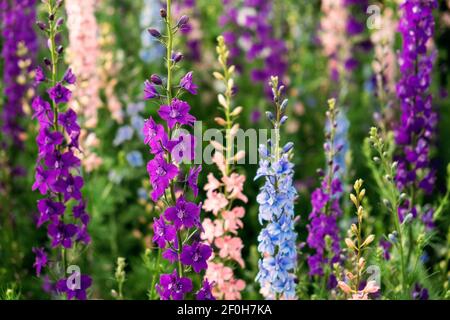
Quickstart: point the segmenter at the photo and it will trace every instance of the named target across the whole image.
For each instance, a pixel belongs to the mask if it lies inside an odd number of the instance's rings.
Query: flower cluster
[[[401,191],[411,188],[415,189],[419,188],[428,193],[432,192],[435,180],[434,171],[430,169],[430,145],[438,118],[432,107],[432,97],[427,92],[430,86],[434,55],[427,55],[427,44],[433,35],[434,29],[433,9],[437,7],[437,1],[406,0],[400,7],[403,14],[399,23],[399,30],[402,35],[403,43],[399,58],[400,71],[402,76],[397,85],[397,95],[400,100],[401,108],[401,118],[395,132],[396,143],[402,147],[402,153],[398,160],[398,168],[396,178],[397,185]],[[404,216],[403,211],[414,209],[413,196],[408,203],[409,208],[400,211],[400,216]]]
[[[208,176],[208,182],[203,189],[208,193],[203,208],[206,212],[212,212],[215,218],[211,219],[207,218],[202,223],[204,231],[203,237],[210,245],[214,244],[218,253],[209,261],[206,277],[216,284],[213,291],[215,296],[227,300],[234,300],[242,298],[240,293],[245,287],[245,281],[235,278],[234,272],[225,262],[236,261],[242,268],[246,267],[240,253],[243,247],[242,239],[238,236],[238,230],[243,228],[242,218],[245,214],[245,209],[240,206],[233,207],[234,200],[239,200],[247,204],[248,198],[242,193],[246,177],[235,172],[232,165],[241,158],[245,156],[245,152],[239,152],[235,155],[230,144],[239,128],[239,124],[233,124],[234,120],[240,114],[242,107],[232,107],[234,66],[228,66],[229,52],[221,35],[218,40],[217,52],[219,56],[219,62],[222,68],[222,73],[217,72],[213,73],[217,80],[223,83],[225,90],[224,94],[220,94],[218,99],[224,113],[224,118],[216,118],[216,122],[225,128],[226,142],[225,146],[217,141],[214,145],[216,150],[213,159],[222,176],[220,181],[210,172]]]
[[[186,16],[181,16],[173,27],[171,12],[171,1],[168,0],[166,9],[161,9],[160,14],[166,26],[167,34],[163,36],[157,29],[152,28],[148,29],[149,34],[165,44],[167,51],[167,78],[163,80],[160,76],[154,74],[144,83],[144,100],[160,98],[162,103],[157,113],[167,126],[157,123],[151,116],[145,123],[143,128],[144,142],[149,146],[153,159],[148,162],[147,168],[152,188],[151,197],[153,201],[163,200],[166,208],[164,212],[153,224],[154,233],[153,240],[163,252],[161,256],[173,264],[177,262],[177,267],[171,274],[162,274],[156,288],[161,299],[166,300],[172,299],[177,300],[182,299],[194,289],[192,279],[186,276],[186,271],[193,270],[196,274],[207,269],[207,262],[212,253],[211,246],[200,241],[201,225],[200,217],[201,205],[188,200],[188,190],[192,190],[193,196],[197,198],[198,192],[197,179],[202,167],[188,167],[185,163],[191,163],[194,157],[195,138],[183,127],[191,127],[196,119],[189,113],[190,108],[189,104],[181,99],[182,94],[187,93],[196,94],[198,89],[193,80],[191,71],[181,78],[177,87],[172,83],[175,67],[183,58],[182,53],[173,51],[173,45],[174,35],[183,28],[190,18]],[[202,287],[196,294],[197,299],[214,299],[211,293],[211,284],[205,279]]]
[[[327,171],[322,181],[321,186],[314,191],[311,196],[312,210],[309,216],[310,222],[307,227],[308,231],[307,243],[310,248],[315,250],[315,253],[308,258],[309,274],[314,275],[330,277],[329,285],[334,287],[335,282],[330,273],[331,265],[339,260],[339,255],[340,251],[337,219],[342,213],[339,202],[342,191],[342,185],[338,174],[340,169],[336,159],[342,150],[342,145],[336,145],[336,131],[338,127],[337,119],[338,111],[335,105],[335,99],[329,100],[329,110],[327,111],[328,125],[328,130],[324,147],[327,164]]]
[[[3,40],[2,57],[4,61],[3,77],[4,85],[4,93],[6,101],[2,109],[1,120],[1,129],[5,137],[5,141],[18,146],[22,145],[23,135],[22,137],[23,129],[18,121],[23,115],[23,104],[30,99],[33,94],[29,84],[30,84],[29,78],[33,75],[33,66],[37,49],[37,38],[33,28],[36,14],[36,0],[23,0],[21,1],[0,1],[0,12],[2,36]]]
[[[287,117],[284,113],[288,103],[287,100],[280,101],[281,96],[284,86],[279,86],[278,77],[271,77],[271,84],[275,106],[275,114],[267,111],[267,116],[274,127],[275,137],[268,145],[260,145],[259,152],[261,157],[255,180],[264,177],[265,182],[257,197],[257,201],[259,205],[259,221],[261,225],[267,223],[258,236],[258,251],[263,255],[259,262],[259,270],[256,279],[261,284],[261,292],[267,299],[293,299],[296,295],[296,288],[294,271],[297,263],[297,256],[296,243],[297,235],[294,229],[294,202],[298,194],[293,186],[294,166],[290,161],[293,143],[289,142],[283,147],[280,146],[280,137],[279,132],[281,125],[287,121]]]
[[[99,49],[98,36],[99,32],[95,15],[96,4],[96,0],[66,0],[65,5],[67,13],[67,22],[69,33],[69,40],[68,57],[74,72],[78,79],[78,84],[73,91],[73,107],[76,112],[83,116],[82,126],[83,128],[80,139],[83,152],[80,155],[83,165],[87,171],[92,171],[99,167],[103,161],[92,149],[99,145],[99,141],[93,129],[96,128],[98,121],[98,109],[102,103],[99,94],[100,85],[98,69],[98,65],[100,53]]]
[[[225,42],[230,49],[230,55],[231,61],[241,72],[244,66],[238,63],[237,58],[245,55],[247,62],[262,61],[262,67],[255,67],[251,72],[251,76],[252,80],[266,85],[265,90],[269,98],[271,94],[271,88],[267,84],[272,76],[278,76],[281,80],[285,76],[287,69],[287,50],[285,42],[281,39],[277,38],[271,24],[272,8],[273,0],[223,0],[224,7],[224,13],[220,18],[219,24],[223,27],[227,27],[227,31],[223,33]]]
[[[62,57],[62,48],[55,46],[55,38],[59,33],[63,24],[62,18],[54,19],[62,2],[47,1],[49,18],[48,25],[42,22],[38,22],[48,37],[51,59],[45,59],[45,69],[38,67],[36,74],[36,82],[50,85],[47,91],[51,104],[40,96],[35,97],[32,103],[34,113],[33,117],[39,121],[39,132],[36,139],[38,147],[38,152],[35,181],[31,189],[38,190],[45,198],[38,201],[37,205],[39,212],[37,223],[38,228],[47,223],[47,233],[51,241],[51,248],[61,248],[61,260],[64,273],[67,261],[66,250],[74,248],[75,243],[88,245],[91,240],[87,229],[90,218],[86,211],[86,206],[83,200],[81,190],[84,184],[84,180],[79,174],[81,162],[74,152],[79,149],[80,126],[77,121],[77,114],[69,107],[63,112],[64,106],[70,101],[72,93],[67,86],[75,84],[76,78],[69,67],[62,78],[57,82],[58,63]],[[68,286],[66,279],[60,279],[57,283],[56,288],[59,293],[66,293],[69,299],[74,297],[81,299],[86,299],[86,290],[92,282],[89,276],[81,275],[81,288]],[[38,277],[43,268],[48,264],[49,260],[43,248],[33,248],[36,255],[35,265]],[[67,215],[67,208],[72,208],[72,216]],[[50,72],[44,72],[46,68]]]

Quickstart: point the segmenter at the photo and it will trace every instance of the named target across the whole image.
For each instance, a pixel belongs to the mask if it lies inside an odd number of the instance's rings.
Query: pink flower
[[[224,220],[224,230],[232,233],[236,235],[239,228],[243,228],[243,223],[241,219],[239,218],[243,218],[245,214],[245,209],[242,207],[236,207],[229,211],[225,211],[221,214]]]
[[[210,244],[213,243],[214,239],[220,237],[224,234],[223,223],[222,219],[218,219],[213,222],[211,219],[207,218],[203,220],[202,226],[204,230],[204,231],[201,236],[201,239],[204,240],[208,241]]]
[[[209,173],[207,177],[208,181],[208,183],[204,186],[204,190],[207,191],[214,191],[221,187],[222,185],[222,183],[215,178],[213,174],[214,173]]]
[[[219,263],[209,262],[208,264],[208,268],[205,274],[205,278],[206,278],[210,281],[216,283],[218,288],[222,287],[223,286],[224,282],[229,281],[233,276],[233,271],[230,267],[224,266],[224,264],[223,263]]]
[[[215,244],[219,250],[219,257],[224,258],[229,257],[239,263],[242,268],[246,265],[245,264],[241,256],[241,252],[243,245],[241,238],[228,236],[224,236],[215,240]]]
[[[208,212],[213,212],[213,214],[217,216],[218,212],[222,209],[226,207],[228,205],[228,201],[223,194],[218,192],[212,191],[208,191],[207,194],[207,198],[203,206],[203,209]]]
[[[226,190],[229,194],[229,198],[232,199],[239,199],[245,203],[248,201],[248,198],[242,193],[246,177],[238,174],[236,173],[232,173],[229,177],[225,176],[222,177],[222,180],[225,186]]]
[[[234,279],[234,278],[229,281],[225,283],[224,284],[221,289],[224,294],[225,301],[226,300],[239,300],[241,299],[241,295],[240,291],[244,290],[246,285],[245,281],[244,281],[240,279]]]
[[[212,160],[217,166],[223,175],[225,176],[226,174],[225,170],[226,166],[225,163],[226,165],[225,159],[222,153],[218,151],[216,151],[213,156]]]

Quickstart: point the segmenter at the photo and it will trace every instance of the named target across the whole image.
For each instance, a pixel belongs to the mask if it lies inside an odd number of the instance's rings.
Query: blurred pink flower
[[[214,240],[215,238],[220,237],[224,234],[223,224],[222,220],[218,219],[213,222],[211,219],[207,218],[206,217],[203,221],[202,226],[205,232],[201,234],[202,239],[207,241],[211,244]]]
[[[222,186],[222,183],[215,178],[213,174],[214,173],[209,173],[207,177],[208,181],[204,188],[205,191],[214,191],[218,189]]]

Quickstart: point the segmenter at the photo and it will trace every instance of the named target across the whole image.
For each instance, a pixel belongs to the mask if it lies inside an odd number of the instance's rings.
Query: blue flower
[[[123,142],[131,140],[133,136],[134,131],[132,127],[128,125],[126,125],[119,128],[114,139],[113,144],[114,146],[118,146],[122,144]]]
[[[142,155],[139,151],[132,151],[126,155],[126,158],[129,164],[133,167],[139,167],[143,166],[144,163]]]

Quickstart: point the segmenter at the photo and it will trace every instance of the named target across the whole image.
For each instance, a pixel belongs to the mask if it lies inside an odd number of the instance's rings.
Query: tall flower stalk
[[[336,286],[336,280],[331,272],[332,265],[339,261],[340,248],[339,241],[339,230],[337,224],[337,219],[343,214],[340,205],[340,198],[342,194],[342,185],[339,174],[340,168],[336,160],[344,145],[336,144],[336,136],[338,111],[335,99],[328,100],[329,108],[326,114],[328,119],[328,130],[326,134],[326,140],[324,147],[327,169],[320,186],[311,195],[312,211],[309,216],[310,222],[307,227],[308,231],[307,245],[316,252],[308,258],[309,272],[310,276],[323,276],[326,281],[327,286],[332,287]]]
[[[58,294],[66,294],[67,299],[87,299],[86,290],[90,287],[92,282],[91,278],[87,275],[76,272],[74,282],[64,277],[67,267],[72,264],[76,251],[80,246],[89,244],[91,240],[87,230],[89,219],[81,193],[84,182],[80,174],[80,160],[75,156],[74,152],[79,149],[78,139],[80,134],[80,127],[77,122],[77,114],[68,106],[72,93],[66,86],[75,84],[76,79],[70,68],[66,70],[62,79],[58,79],[64,48],[56,45],[56,38],[60,33],[64,22],[63,18],[58,18],[58,11],[62,5],[62,1],[48,0],[44,2],[47,10],[48,22],[37,22],[48,38],[48,48],[50,52],[50,58],[44,58],[44,68],[38,68],[36,74],[36,81],[43,84],[52,103],[47,102],[43,96],[37,96],[33,101],[34,118],[39,121],[39,132],[36,140],[38,147],[38,154],[35,179],[32,189],[37,190],[45,197],[38,201],[39,216],[37,220],[37,226],[47,225],[47,235],[51,240],[51,249],[55,250],[54,257],[57,267],[53,273],[57,279],[55,287]],[[44,248],[33,248],[36,255],[35,268],[39,277],[44,267],[51,267],[50,260]],[[72,208],[72,215],[67,214],[68,208]]]
[[[244,150],[235,154],[233,148],[233,139],[239,129],[239,124],[235,123],[236,117],[242,112],[242,107],[233,107],[233,96],[235,67],[228,65],[229,51],[222,36],[219,36],[217,49],[218,57],[222,72],[214,72],[214,77],[224,85],[225,92],[217,97],[225,118],[217,117],[216,122],[223,127],[225,134],[225,146],[215,140],[215,151],[213,160],[222,174],[220,181],[210,172],[208,176],[208,182],[203,189],[208,192],[203,208],[207,212],[213,212],[214,219],[205,218],[202,224],[205,231],[202,238],[210,244],[214,244],[216,253],[208,264],[206,277],[216,283],[213,290],[215,297],[230,300],[241,299],[240,291],[244,290],[246,284],[243,280],[235,278],[233,269],[228,265],[233,261],[238,263],[241,268],[246,267],[241,255],[243,244],[242,239],[238,236],[238,230],[243,228],[242,218],[245,214],[245,208],[233,205],[237,199],[247,204],[248,198],[242,193],[246,177],[236,172],[234,165],[237,161],[245,156]]]
[[[433,65],[434,55],[427,53],[427,45],[434,33],[434,24],[433,11],[437,6],[437,1],[407,0],[399,6],[403,14],[399,23],[399,30],[403,39],[403,43],[399,58],[400,71],[402,76],[397,85],[397,95],[400,100],[401,108],[401,118],[395,132],[395,141],[402,149],[401,155],[398,160],[398,168],[396,177],[397,185],[400,190],[409,194],[409,201],[400,209],[399,213],[402,220],[407,213],[417,214],[415,207],[420,189],[428,194],[433,191],[435,180],[435,172],[430,167],[430,149],[437,121],[437,116],[433,109],[431,96],[428,92],[431,81],[431,73]]]
[[[36,16],[36,0],[20,0],[10,1],[2,0],[0,4],[0,17],[3,42],[2,55],[4,62],[3,78],[4,84],[4,93],[6,100],[1,115],[1,129],[4,135],[5,140],[9,146],[15,146],[22,147],[24,131],[19,119],[24,115],[24,105],[28,104],[33,96],[32,79],[34,76],[35,58],[38,47],[37,37],[33,27]]]
[[[280,127],[288,120],[285,111],[288,103],[287,99],[281,100],[284,87],[279,85],[278,77],[272,77],[270,84],[272,90],[274,106],[274,112],[267,111],[267,116],[273,127],[273,139],[266,145],[260,145],[259,151],[261,159],[255,180],[264,177],[265,182],[257,197],[257,201],[259,205],[259,223],[264,226],[258,237],[259,244],[258,249],[262,256],[259,262],[259,271],[256,278],[261,287],[261,292],[267,299],[292,299],[296,298],[295,270],[297,263],[297,256],[296,243],[297,235],[294,229],[294,202],[298,194],[293,185],[294,166],[290,161],[292,154],[293,143],[289,142],[281,147]]]
[[[195,203],[188,200],[188,190],[192,191],[194,198],[198,195],[197,179],[202,167],[188,166],[194,158],[194,152],[195,142],[194,138],[184,127],[192,126],[196,119],[189,113],[190,107],[188,103],[180,99],[181,95],[187,92],[197,94],[197,88],[192,79],[192,71],[188,73],[180,79],[179,84],[175,84],[175,76],[178,65],[183,58],[183,54],[174,50],[174,37],[190,19],[186,16],[180,17],[175,25],[173,22],[171,0],[167,0],[166,8],[159,11],[166,27],[166,33],[162,35],[159,30],[152,28],[148,29],[150,35],[161,42],[166,47],[166,58],[167,76],[164,80],[154,73],[145,83],[144,94],[144,99],[159,99],[161,104],[157,113],[166,125],[158,124],[151,116],[145,123],[143,130],[145,142],[150,148],[150,153],[155,157],[147,163],[147,169],[152,187],[151,197],[153,201],[163,200],[166,208],[163,215],[154,220],[154,233],[153,240],[159,248],[158,260],[162,251],[162,257],[169,261],[176,266],[171,273],[160,274],[160,280],[155,289],[162,300],[176,300],[185,299],[193,290],[192,272],[199,273],[207,269],[207,261],[213,252],[210,246],[200,241],[201,227],[200,215],[201,205]],[[205,279],[202,287],[196,294],[196,299],[215,299],[211,293],[211,284]],[[154,289],[151,288],[151,297]]]
[[[68,57],[74,73],[77,77],[78,81],[78,85],[74,88],[72,97],[74,109],[82,118],[81,124],[82,128],[80,139],[83,152],[80,155],[83,166],[88,172],[96,169],[102,164],[103,160],[94,150],[100,143],[94,130],[98,124],[98,110],[102,104],[99,94],[100,88],[100,79],[98,66],[100,55],[100,48],[98,38],[99,30],[95,14],[96,4],[96,0],[66,0],[65,5],[67,16],[67,22],[69,33],[69,38]]]

